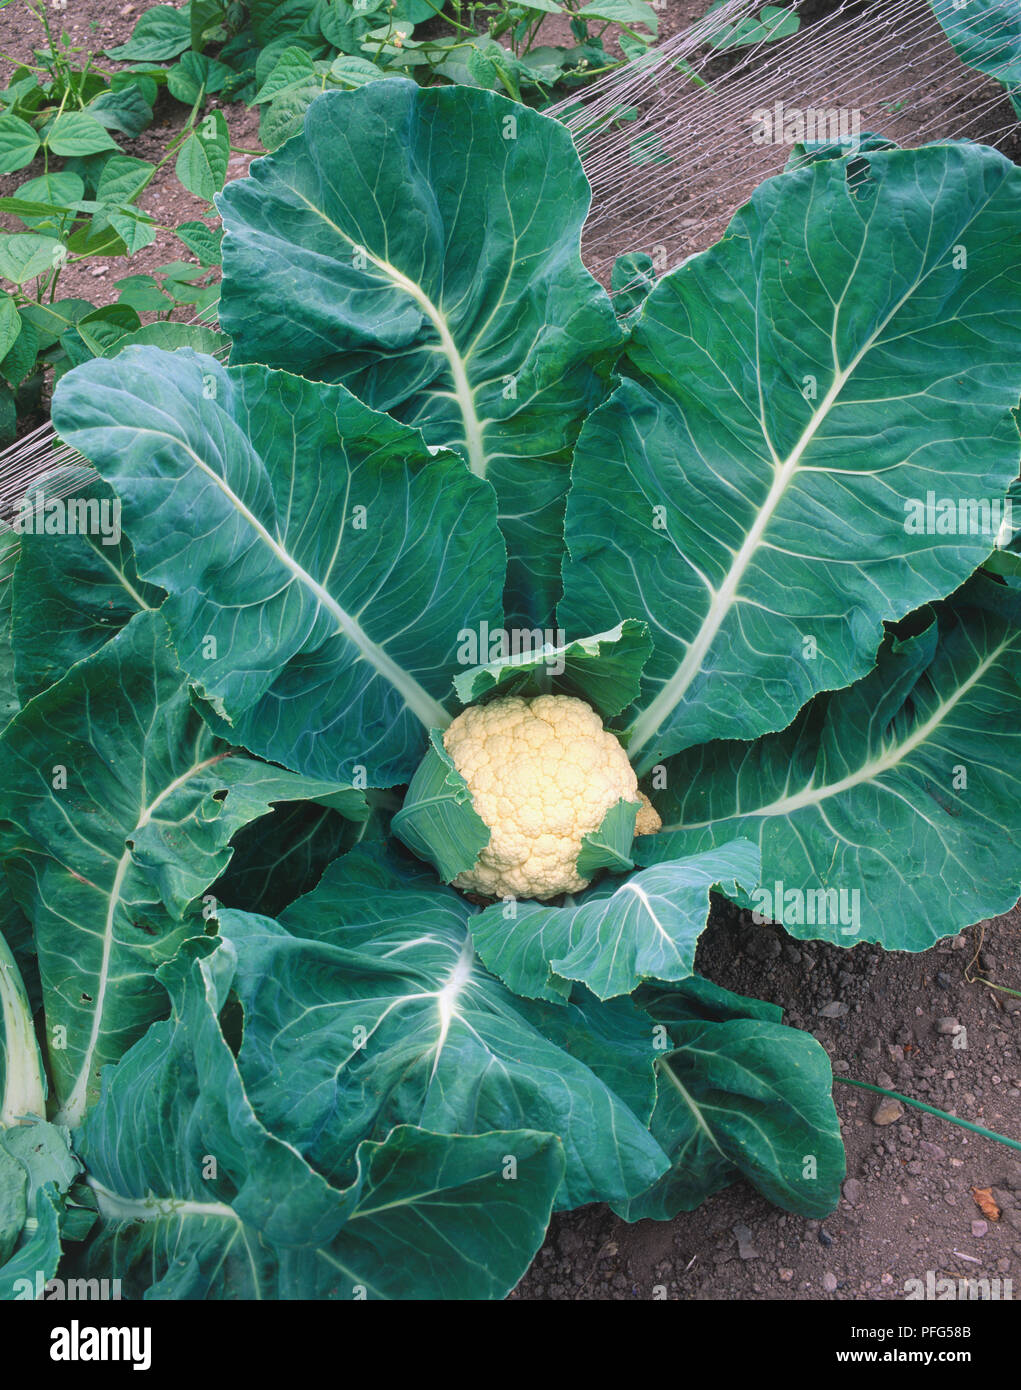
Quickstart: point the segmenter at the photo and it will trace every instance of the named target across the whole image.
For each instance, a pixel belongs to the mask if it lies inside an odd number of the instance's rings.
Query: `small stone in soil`
[[[743,1260],[759,1258],[759,1252],[755,1249],[751,1230],[745,1225],[738,1223],[731,1228],[733,1233],[737,1240],[739,1257]]]
[[[983,1220],[973,1220],[971,1224],[971,1232],[973,1237],[981,1237],[986,1235],[988,1231],[988,1223]]]
[[[845,1003],[841,1001],[830,1001],[817,1011],[819,1017],[830,1018],[840,1018],[846,1016],[849,1011],[849,1006]]]
[[[824,1291],[828,1293],[832,1293],[836,1291],[837,1287],[837,1277],[831,1272],[828,1271],[823,1274],[822,1284]]]
[[[953,1017],[943,1017],[938,1020],[937,1027],[937,1031],[943,1035],[953,1035],[959,1033],[961,1025],[957,1019]]]
[[[898,1121],[905,1114],[903,1105],[898,1101],[890,1097],[884,1097],[878,1104],[873,1112],[872,1121],[876,1126],[888,1126]]]

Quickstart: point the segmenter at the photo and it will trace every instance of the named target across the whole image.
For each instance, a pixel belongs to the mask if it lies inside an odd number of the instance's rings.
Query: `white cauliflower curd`
[[[598,830],[610,808],[622,799],[642,803],[636,822],[636,834],[654,833],[662,822],[646,796],[638,791],[636,775],[618,738],[604,728],[597,712],[581,699],[560,695],[543,695],[530,699],[507,697],[467,709],[453,721],[443,736],[444,747],[470,790],[474,808],[492,834],[472,869],[454,879],[455,887],[493,897],[526,897],[544,899],[585,888],[589,881],[578,874],[577,863],[584,836]]]

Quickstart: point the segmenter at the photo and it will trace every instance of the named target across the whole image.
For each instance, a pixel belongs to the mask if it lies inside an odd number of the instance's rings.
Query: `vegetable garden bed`
[[[946,1232],[1003,1276],[1016,1266],[1021,1184],[1004,1148],[954,1137],[931,1115],[879,1119],[864,1092],[831,1099],[831,1067],[1018,1134],[1017,939],[1021,564],[1007,496],[1017,497],[1021,365],[1021,174],[1001,153],[977,145],[801,147],[794,169],[762,185],[712,250],[613,301],[579,257],[589,188],[562,124],[487,91],[390,80],[318,97],[297,135],[216,199],[225,230],[219,314],[231,361],[135,339],[60,376],[52,420],[74,459],[33,486],[5,546],[6,727],[0,740],[4,915],[1,1177],[13,1195],[0,1281],[16,1297],[29,1268],[117,1277],[129,1297],[505,1297],[524,1274],[554,1213],[554,1234],[517,1297],[895,1297]],[[868,1234],[921,1214],[881,1265]],[[994,1231],[966,1206],[968,1185],[997,1194]],[[957,934],[996,914],[978,950]]]

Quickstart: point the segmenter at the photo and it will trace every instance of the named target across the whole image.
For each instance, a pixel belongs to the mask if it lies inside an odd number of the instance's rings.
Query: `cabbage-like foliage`
[[[819,152],[759,188],[716,246],[659,279],[622,327],[579,253],[589,189],[565,128],[488,92],[387,81],[313,102],[303,131],[224,193],[223,323],[233,336],[232,362],[139,346],[69,371],[54,394],[54,426],[95,468],[75,515],[117,518],[111,530],[71,526],[66,473],[35,483],[3,553],[14,578],[0,596],[0,1291],[27,1297],[24,1270],[84,1269],[148,1298],[501,1298],[528,1268],[552,1211],[605,1200],[628,1219],[671,1217],[740,1177],[789,1210],[821,1217],[835,1206],[844,1167],[826,1054],[775,1010],[698,978],[694,954],[715,891],[802,936],[915,950],[1013,903],[1021,883],[1021,632],[1015,521],[1021,382],[1021,170],[977,144]],[[449,886],[489,840],[441,737],[464,705],[539,692],[583,697],[618,736],[664,826],[634,838],[635,801],[619,801],[581,846],[586,889],[551,901],[483,901]]]

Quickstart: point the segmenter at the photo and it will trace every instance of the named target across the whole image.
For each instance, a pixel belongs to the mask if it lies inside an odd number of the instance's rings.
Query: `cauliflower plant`
[[[527,897],[544,899],[585,888],[589,880],[580,876],[576,867],[584,836],[598,830],[608,811],[620,800],[642,803],[635,826],[636,834],[652,833],[660,828],[661,820],[646,796],[638,791],[636,775],[618,739],[603,727],[600,717],[584,700],[564,695],[542,695],[529,699],[512,696],[467,709],[453,721],[443,736],[444,746],[471,793],[473,807],[492,833],[472,869],[454,878],[455,887],[494,897]]]

